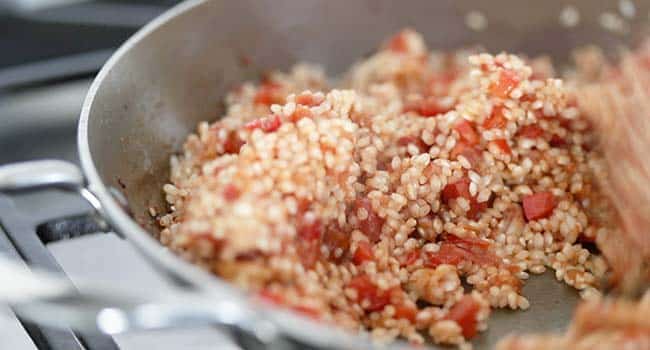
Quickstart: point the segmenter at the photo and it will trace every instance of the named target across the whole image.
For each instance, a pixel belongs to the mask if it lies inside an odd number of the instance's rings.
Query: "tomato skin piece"
[[[309,108],[299,105],[298,105],[293,113],[290,115],[289,120],[293,122],[296,122],[304,118],[312,117],[312,113],[310,109],[309,111]]]
[[[515,72],[507,69],[505,69],[500,72],[498,80],[490,85],[489,90],[493,96],[505,99],[508,98],[513,89],[517,87],[520,81]]]
[[[482,152],[475,147],[464,142],[458,142],[451,151],[450,155],[452,159],[457,159],[458,156],[461,155],[466,159],[467,159],[473,168],[479,165],[479,164],[483,158]]]
[[[466,216],[471,219],[476,219],[480,213],[488,207],[488,202],[477,202],[475,197],[471,196],[469,190],[470,180],[465,177],[455,182],[447,185],[442,189],[441,198],[444,204],[448,204],[452,200],[462,197],[468,200],[470,204],[470,209],[467,211]]]
[[[477,333],[477,314],[480,309],[480,305],[469,295],[464,295],[457,303],[452,306],[445,318],[446,319],[454,321],[461,327],[463,336],[467,339],[473,338]]]
[[[483,265],[499,265],[500,259],[489,250],[490,245],[489,242],[476,238],[460,238],[454,235],[449,234],[444,236],[443,241],[440,242],[440,249],[436,252],[427,253],[425,264],[430,267],[435,267],[442,264],[457,265],[464,261],[470,261],[476,264]]]
[[[416,321],[417,309],[415,305],[411,305],[404,303],[401,304],[393,306],[395,307],[395,313],[394,318],[397,319],[406,319],[410,321],[410,322],[414,322]]]
[[[527,138],[533,139],[541,137],[544,133],[543,129],[536,125],[527,125],[521,127],[518,132],[518,135],[522,137]]]
[[[465,142],[470,145],[477,145],[479,142],[479,136],[471,122],[461,118],[461,121],[457,123],[454,128],[459,134],[461,139]]]
[[[504,106],[496,106],[493,110],[491,115],[483,122],[482,126],[486,129],[491,129],[495,128],[502,129],[506,126],[507,120],[503,114]]]
[[[312,107],[319,105],[325,100],[322,97],[318,98],[310,93],[302,93],[296,97],[295,101],[297,105],[298,104],[305,106]]]
[[[403,267],[411,266],[420,258],[421,254],[421,248],[417,248],[407,254],[403,259],[400,265]]]
[[[365,309],[366,311],[373,312],[382,310],[386,305],[390,303],[390,291],[380,291],[378,287],[374,285],[366,274],[356,276],[349,281],[348,287],[357,290],[358,301],[369,300],[369,305]]]
[[[241,140],[238,135],[236,131],[231,130],[228,134],[223,144],[225,154],[238,154],[241,148],[245,143],[245,141]]]
[[[498,139],[491,141],[500,151],[507,155],[512,155],[512,152],[510,147],[505,139]]]
[[[354,253],[353,258],[353,263],[356,265],[360,265],[367,261],[371,261],[375,258],[372,250],[372,246],[368,242],[364,241],[359,241],[357,248]]]
[[[538,192],[531,195],[528,195],[523,198],[523,203],[524,215],[528,221],[532,220],[536,220],[548,217],[551,215],[556,205],[555,197],[552,193],[547,191],[548,192]]]
[[[442,193],[442,198],[443,202],[447,203],[451,200],[461,197],[465,198],[469,200],[471,197],[469,190],[470,180],[465,177],[453,183],[448,184],[443,188]]]
[[[425,265],[429,267],[436,267],[443,264],[452,265],[456,266],[462,262],[465,258],[468,255],[466,251],[450,243],[441,243],[438,251],[434,253],[426,253]]]
[[[278,115],[274,115],[267,117],[254,120],[244,125],[244,127],[249,130],[260,129],[265,132],[269,133],[275,131],[281,127],[282,121]]]
[[[376,243],[380,239],[382,227],[385,220],[377,215],[375,211],[372,208],[371,201],[367,198],[359,198],[354,202],[353,208],[355,215],[361,208],[365,209],[368,215],[364,220],[358,219],[358,227],[361,232],[368,237],[371,243]]]

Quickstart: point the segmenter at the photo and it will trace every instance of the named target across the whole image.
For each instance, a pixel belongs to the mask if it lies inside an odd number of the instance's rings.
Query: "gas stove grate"
[[[45,245],[59,240],[73,238],[100,231],[98,225],[87,216],[80,215],[52,220],[38,225],[29,217],[18,211],[10,198],[0,194],[0,252],[14,258],[23,260],[31,266],[36,267],[65,275],[62,269]],[[39,326],[18,318],[38,349],[65,350],[82,350],[87,349],[120,350],[112,337],[98,334],[86,334],[76,333],[70,330],[60,330]]]

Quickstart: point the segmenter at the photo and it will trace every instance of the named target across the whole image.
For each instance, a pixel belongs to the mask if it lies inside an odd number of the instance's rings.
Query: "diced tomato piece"
[[[357,290],[358,301],[368,300],[370,304],[365,309],[371,312],[382,310],[390,301],[390,291],[382,291],[376,286],[372,282],[368,276],[364,274],[355,277],[349,282],[348,287]]]
[[[412,322],[415,322],[417,313],[417,307],[411,303],[402,303],[394,306],[395,312],[394,319],[406,319]]]
[[[273,304],[280,305],[284,303],[284,298],[281,294],[277,293],[274,292],[268,289],[263,289],[259,291],[258,296],[265,301],[269,302]]]
[[[465,258],[468,254],[468,252],[450,243],[442,243],[439,250],[433,253],[429,252],[426,253],[426,258],[425,265],[432,267],[435,267],[442,264],[457,265],[461,263]]]
[[[567,143],[565,139],[555,134],[553,135],[552,135],[549,145],[553,147],[557,147],[559,148],[563,147],[567,145]]]
[[[307,214],[302,217],[297,227],[297,233],[299,238],[306,240],[317,240],[321,238],[323,227],[320,219],[316,218],[311,215]]]
[[[479,214],[488,208],[488,202],[483,202],[479,203],[477,202],[475,197],[471,197],[473,198],[470,201],[470,209],[467,211],[466,216],[471,219],[477,219]]]
[[[321,96],[317,97],[314,95],[310,93],[301,93],[300,95],[296,96],[295,102],[298,104],[306,106],[311,107],[319,105],[324,101],[324,97]]]
[[[371,244],[365,241],[359,241],[357,248],[354,253],[353,258],[353,263],[357,265],[361,265],[363,263],[367,261],[373,261],[374,257]]]
[[[266,82],[260,86],[254,98],[254,103],[269,106],[273,104],[283,104],[285,99],[280,88],[280,85],[272,82]]]
[[[443,188],[442,193],[442,198],[443,202],[447,203],[451,200],[461,197],[465,198],[469,200],[471,197],[469,190],[470,179],[466,178],[463,178],[453,183],[448,184]]]
[[[236,131],[232,130],[228,133],[226,140],[225,140],[223,145],[225,154],[237,154],[245,143],[245,141],[241,140],[238,135]]]
[[[424,100],[421,104],[419,108],[419,114],[427,117],[434,116],[446,113],[453,109],[453,106],[443,106],[436,98],[431,97]]]
[[[393,52],[402,53],[406,53],[409,49],[405,31],[401,31],[390,38],[387,44],[387,48]]]
[[[466,214],[468,218],[473,219],[477,218],[478,214],[484,210],[488,207],[488,201],[479,203],[476,201],[476,197],[472,197],[469,191],[469,187],[470,181],[468,178],[463,178],[453,183],[449,184],[444,187],[442,191],[441,196],[443,203],[448,204],[452,200],[457,198],[462,197],[470,201],[470,208]]]
[[[401,266],[410,266],[414,264],[421,255],[421,249],[417,248],[407,254],[403,259],[401,263]]]
[[[245,128],[249,130],[260,129],[265,132],[272,132],[277,130],[282,125],[282,121],[278,115],[273,115],[268,117],[264,118],[257,119],[245,124]]]
[[[488,241],[478,238],[471,238],[473,237],[466,238],[462,238],[452,234],[447,234],[449,235],[445,235],[445,241],[453,244],[464,249],[471,250],[474,248],[487,249],[489,248],[490,244]]]
[[[321,252],[320,247],[321,245],[319,240],[311,240],[301,239],[297,236],[295,242],[297,252],[300,260],[303,266],[308,269],[313,268],[317,262],[321,259]]]
[[[469,295],[464,295],[457,303],[452,306],[445,318],[456,322],[461,327],[463,335],[467,340],[473,337],[477,334],[477,314],[480,309],[480,304]]]
[[[421,116],[427,117],[431,117],[443,114],[453,109],[453,106],[444,106],[440,103],[438,99],[434,97],[429,97],[415,103],[411,105],[407,105],[404,110],[406,112],[411,111],[416,113]]]
[[[475,145],[479,143],[479,135],[476,131],[473,125],[469,120],[461,119],[461,121],[457,123],[454,129],[458,132],[460,136],[463,141],[470,145]]]
[[[464,142],[458,142],[451,151],[450,155],[452,159],[457,159],[458,156],[461,155],[468,160],[472,167],[474,168],[479,165],[482,158],[482,152],[475,147],[468,144]]]
[[[504,106],[496,106],[493,110],[491,115],[483,122],[482,126],[486,129],[498,128],[501,129],[505,127],[508,122],[503,113]]]
[[[229,202],[233,202],[235,200],[240,197],[240,192],[236,185],[230,184],[229,184],[225,186],[223,191],[222,194],[225,200]]]
[[[440,246],[440,250],[430,256],[429,262],[433,265],[444,263],[456,265],[462,261],[470,261],[477,264],[484,265],[498,265],[500,260],[494,253],[489,250],[490,245],[489,242],[476,238],[462,238],[452,235],[446,235]]]
[[[490,142],[497,146],[500,151],[507,155],[511,155],[512,153],[511,149],[506,140],[504,139],[497,139]]]
[[[500,72],[499,78],[497,82],[491,84],[489,88],[490,93],[495,96],[501,98],[508,98],[513,89],[519,84],[520,80],[517,76],[515,72],[510,70],[505,69]]]
[[[329,227],[323,234],[322,243],[329,248],[330,254],[329,256],[331,260],[337,262],[341,262],[345,256],[344,253],[336,257],[335,252],[338,248],[342,252],[347,252],[350,244],[349,239],[349,235],[342,230],[336,227]]]
[[[304,305],[294,305],[290,308],[294,311],[310,318],[315,319],[319,319],[320,317],[320,311],[312,307]]]
[[[543,135],[545,130],[541,129],[538,125],[534,125],[530,124],[532,125],[526,125],[520,128],[518,132],[518,135],[525,138],[535,139]]]
[[[410,144],[414,144],[420,151],[422,153],[428,152],[429,148],[429,147],[420,137],[414,136],[406,136],[399,138],[397,142],[399,146],[407,146]]]
[[[523,207],[525,216],[527,220],[535,220],[543,218],[550,216],[554,209],[556,205],[554,195],[550,192],[539,192],[531,195],[525,196],[523,199]]]
[[[358,220],[359,230],[368,237],[371,243],[375,243],[379,241],[383,224],[385,220],[378,215],[376,213],[373,209],[370,200],[366,198],[360,198],[355,201],[353,208],[356,216],[360,208],[364,208],[367,213],[367,217],[363,220]]]
[[[310,117],[312,116],[312,112],[307,108],[303,106],[299,105],[298,105],[295,110],[291,115],[289,118],[292,122],[296,122],[303,118]]]

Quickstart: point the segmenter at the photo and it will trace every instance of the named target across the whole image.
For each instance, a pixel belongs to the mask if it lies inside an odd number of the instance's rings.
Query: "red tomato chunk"
[[[519,136],[526,138],[534,139],[539,137],[543,135],[544,131],[539,126],[535,125],[527,125],[522,127],[521,127],[518,132]]]
[[[492,143],[502,152],[507,155],[511,155],[512,153],[511,149],[506,140],[504,139],[497,139],[492,141]]]
[[[360,241],[357,248],[354,253],[353,258],[353,264],[360,265],[364,262],[369,261],[373,261],[374,257],[371,244],[365,241]]]
[[[456,199],[460,197],[467,199],[470,203],[470,209],[466,212],[467,217],[471,219],[476,219],[477,215],[488,207],[488,203],[484,202],[478,203],[475,197],[470,196],[469,188],[470,180],[467,178],[463,178],[453,183],[448,184],[443,188],[441,196],[444,203],[448,204],[451,200]]]
[[[410,266],[414,264],[419,259],[421,254],[421,250],[418,248],[410,252],[404,257],[403,258],[401,262],[401,266]]]
[[[428,98],[421,100],[410,105],[407,105],[404,109],[405,112],[414,112],[421,116],[427,117],[431,117],[443,114],[453,109],[453,106],[444,106],[439,102],[437,98],[433,97],[428,97]]]
[[[316,106],[320,104],[324,101],[324,98],[322,97],[317,98],[317,97],[310,93],[302,93],[296,97],[295,102],[298,104],[310,107]]]
[[[504,98],[508,98],[513,89],[518,85],[520,81],[515,72],[508,70],[503,70],[500,74],[499,78],[497,82],[490,85],[490,93],[497,97]]]
[[[245,141],[241,140],[235,130],[229,132],[226,139],[223,145],[225,154],[237,154],[245,143]]]
[[[507,120],[503,114],[504,107],[500,106],[496,106],[493,110],[492,114],[484,121],[482,126],[486,129],[498,128],[501,129],[505,127],[507,123]]]
[[[458,156],[461,155],[469,161],[472,167],[476,167],[482,159],[482,152],[475,147],[463,142],[458,142],[451,151],[451,155],[452,159],[457,159]]]
[[[472,123],[464,119],[462,119],[457,125],[456,123],[455,129],[459,134],[461,138],[465,142],[470,145],[475,145],[479,143],[479,136],[474,127]]]
[[[380,239],[381,232],[384,221],[384,219],[378,216],[372,208],[371,201],[366,198],[361,198],[356,200],[353,207],[356,216],[360,208],[364,208],[367,213],[367,217],[363,220],[358,220],[358,225],[359,230],[369,238],[370,242],[375,243]]]
[[[282,123],[282,121],[279,116],[273,114],[272,116],[264,118],[257,119],[245,124],[245,128],[249,130],[260,129],[265,132],[272,132],[278,130]]]
[[[394,318],[397,319],[406,319],[412,322],[415,322],[417,313],[417,310],[415,306],[410,304],[402,303],[403,304],[396,305],[395,308],[395,313]]]
[[[376,286],[375,286],[367,275],[360,275],[355,277],[349,282],[348,287],[357,290],[358,301],[368,300],[369,304],[365,309],[371,312],[382,310],[390,301],[390,291],[382,291]]]
[[[480,305],[469,295],[464,295],[449,311],[449,312],[445,318],[456,322],[461,327],[463,335],[467,340],[473,337],[477,334],[477,314],[480,309]]]
[[[431,267],[435,267],[442,264],[457,265],[464,261],[468,253],[464,250],[452,244],[448,243],[442,243],[439,250],[434,253],[427,253],[427,258],[426,265]]]
[[[535,220],[545,218],[551,215],[556,205],[554,195],[550,192],[540,192],[530,195],[523,197],[523,207],[525,216],[527,220]]]

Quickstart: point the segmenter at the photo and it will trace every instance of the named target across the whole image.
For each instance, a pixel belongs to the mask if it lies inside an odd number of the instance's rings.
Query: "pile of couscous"
[[[414,343],[432,342],[462,345],[487,327],[491,308],[527,309],[530,303],[520,290],[530,275],[553,269],[557,278],[581,291],[584,296],[597,295],[600,282],[608,268],[605,259],[585,248],[599,238],[612,234],[610,209],[595,180],[605,175],[590,126],[580,112],[571,91],[555,78],[547,60],[529,60],[506,54],[493,55],[470,52],[430,53],[418,33],[406,29],[387,40],[375,54],[353,65],[335,85],[330,83],[321,68],[300,63],[287,73],[273,72],[258,83],[246,82],[227,95],[227,113],[215,123],[200,123],[196,134],[189,136],[182,155],[171,158],[171,182],[163,187],[171,211],[160,218],[161,241],[185,257],[233,283],[305,315],[352,330],[366,329],[377,339],[403,338]]]

